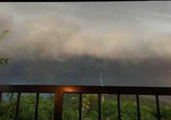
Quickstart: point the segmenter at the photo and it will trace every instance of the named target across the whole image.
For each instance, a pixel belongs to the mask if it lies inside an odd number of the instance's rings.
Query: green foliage
[[[42,97],[40,97],[39,104],[39,110],[38,108],[39,111],[38,120],[53,120],[54,112],[54,97],[53,96],[46,98],[46,99]]]
[[[170,106],[166,106],[161,108],[162,120],[171,120],[171,107]]]
[[[74,95],[65,95],[64,97],[63,112],[63,120],[74,120],[78,119],[78,96]]]
[[[0,35],[0,40],[6,39],[5,38],[9,32],[8,30],[1,32]]]
[[[28,95],[23,95],[20,100],[19,118],[18,120],[34,120],[35,106],[35,94],[32,94]],[[49,98],[41,97],[39,99],[39,106],[38,110],[39,112],[38,116],[38,120],[53,120],[54,104],[54,102],[53,97],[47,97]],[[0,106],[0,120],[14,120],[16,107],[16,97],[12,96],[14,97],[8,100],[3,100]]]
[[[97,104],[97,95],[89,94],[85,94],[83,95],[82,110],[82,114],[83,120],[96,120],[98,115]],[[78,101],[78,95],[66,95],[64,99],[63,114],[63,120],[78,120],[78,106],[79,108]],[[102,96],[105,98],[102,98],[102,109],[101,107],[102,113],[102,120],[118,120],[117,115],[118,117],[117,108],[117,102],[116,98],[111,98],[107,96]],[[137,108],[136,104],[135,99],[132,98],[122,97],[121,104],[121,114],[122,120],[137,120],[137,113],[136,108]],[[141,111],[141,119],[144,120],[155,120],[157,119],[156,116],[155,101],[149,98],[141,98],[141,102],[144,103],[140,105]],[[168,103],[164,106],[165,105],[161,104],[161,112],[162,116],[161,120],[171,120],[171,105],[168,104]]]
[[[3,101],[5,102],[1,103],[0,108],[0,120],[14,120],[15,112],[12,111],[15,111],[15,107],[16,101],[15,100],[11,100],[9,101]]]
[[[35,95],[32,94],[28,96],[22,96],[20,100],[21,101],[20,104],[20,109],[19,113],[20,111],[19,120],[28,120],[29,117],[30,120],[34,120],[34,108],[35,104],[34,106],[35,102]]]
[[[111,120],[112,119],[117,120],[117,115],[118,117],[117,110],[117,102],[115,101],[109,100],[105,100],[103,101],[102,102],[102,119],[105,120]]]
[[[142,105],[144,106],[141,106],[141,114],[142,118],[141,116],[142,120],[156,120],[155,116],[155,112],[154,109],[146,105]]]
[[[79,112],[79,96],[75,94],[73,95],[65,95],[64,97],[63,110],[63,120],[78,120]],[[96,120],[98,115],[97,95],[91,94],[84,94],[83,96],[82,109],[82,114],[83,120]],[[19,120],[34,120],[35,105],[35,101],[36,97],[35,94],[31,94],[27,95],[22,95],[20,103],[19,118]],[[39,100],[38,116],[38,120],[53,120],[54,108],[54,97],[50,96],[46,97],[41,96]],[[102,101],[102,106],[101,110],[102,112],[102,120],[118,120],[117,115],[118,117],[117,108],[117,102],[115,98],[111,98],[107,96],[103,96]],[[3,101],[0,106],[0,120],[14,120],[15,114],[16,95],[10,96],[8,94],[9,100],[3,100]],[[136,120],[137,115],[136,106],[135,100],[131,99],[122,99],[121,102],[121,114],[122,120]],[[141,119],[144,120],[156,120],[156,112],[154,100],[147,99],[141,98],[144,100],[141,100],[143,104],[140,105],[141,111]],[[165,102],[160,102],[161,113],[162,117],[161,120],[171,120],[171,105],[168,103],[162,104]]]
[[[11,58],[0,58],[0,64],[2,64],[7,65],[9,61]]]
[[[86,120],[97,119],[98,114],[97,109],[98,109],[97,106],[97,95],[91,94],[87,94],[83,95],[83,101],[82,110],[83,114],[82,112],[83,116],[83,120]]]
[[[125,120],[136,120],[137,119],[136,116],[136,105],[134,101],[130,101],[128,100],[129,101],[124,101],[121,109],[122,113],[122,119]]]
[[[8,58],[0,57],[0,65],[7,65],[8,63],[11,58]],[[1,32],[0,35],[0,40],[6,39],[5,38],[9,32],[8,30]]]

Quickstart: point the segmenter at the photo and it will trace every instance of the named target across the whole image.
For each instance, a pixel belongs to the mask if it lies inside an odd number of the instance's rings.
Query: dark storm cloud
[[[21,79],[30,80],[44,79],[62,80],[67,79],[78,80],[73,83],[84,84],[86,80],[83,80],[83,78],[90,80],[89,84],[98,84],[98,78],[94,77],[99,75],[99,72],[103,71],[106,76],[106,84],[116,83],[117,85],[122,84],[134,83],[137,85],[153,84],[158,85],[163,84],[165,85],[170,83],[169,76],[170,63],[168,62],[171,58],[171,34],[171,2],[125,2],[121,3],[117,2],[113,3],[86,3],[27,3],[0,3],[0,31],[9,30],[9,34],[6,39],[0,43],[0,55],[13,57],[12,66],[9,66],[6,70],[2,71],[0,76],[3,83],[7,77],[13,81]],[[79,60],[80,57],[88,56],[95,60],[95,62],[87,63],[87,69],[84,65],[86,58]],[[95,64],[97,62],[96,58],[105,60],[110,63],[100,65]],[[69,60],[77,58],[78,56],[77,65],[67,68],[75,62]],[[85,71],[93,74],[87,73],[88,78],[84,75]],[[19,61],[28,61],[19,65]],[[43,63],[39,61],[46,61],[47,66]],[[67,67],[63,64],[68,61]],[[119,66],[114,62],[119,61]],[[91,67],[94,63],[93,72]],[[156,65],[152,63],[157,60]],[[59,60],[64,60],[62,64]],[[35,64],[31,67],[28,67],[32,64]],[[81,78],[83,81],[77,81]],[[32,74],[32,70],[36,70]],[[147,66],[144,69],[143,65]],[[34,67],[38,64],[37,68]],[[143,79],[147,79],[144,82]],[[45,77],[40,77],[42,75]]]

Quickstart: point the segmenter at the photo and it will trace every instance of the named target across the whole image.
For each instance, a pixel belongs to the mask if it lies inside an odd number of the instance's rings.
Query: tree
[[[34,120],[35,105],[36,101],[36,94],[23,94],[20,99],[19,116],[18,120]],[[53,120],[54,104],[54,99],[50,96],[46,97],[40,96],[39,100],[38,115],[38,120]],[[17,100],[16,93],[12,99],[6,96],[6,98],[0,104],[0,120],[14,120],[15,118],[16,106],[16,102]]]
[[[0,65],[6,64],[4,65],[8,64],[8,63],[11,58],[7,58],[3,57],[0,56]],[[8,35],[9,31],[7,30],[0,33],[0,41],[6,39],[4,38]]]
[[[63,107],[63,120],[78,120],[79,112],[79,97],[77,94],[71,95],[72,94],[64,96]],[[34,120],[35,105],[36,99],[36,94],[25,94],[21,96],[21,97],[19,113],[19,120]],[[97,95],[88,94],[84,94],[83,96],[82,107],[83,112],[82,114],[83,120],[97,120],[98,115],[97,104]],[[39,102],[38,113],[38,120],[53,120],[54,110],[54,97],[52,96],[40,96]],[[0,105],[0,120],[14,120],[15,114],[15,107],[17,98],[15,93],[13,98],[8,97],[4,100],[2,102]],[[106,97],[102,103],[102,113],[102,120],[118,120],[117,115],[117,100],[113,98],[108,98]],[[121,100],[121,114],[122,120],[137,120],[136,105],[136,104],[135,100],[131,99],[127,99],[125,100]],[[141,107],[140,105],[141,111],[141,119],[144,120],[156,120],[156,110],[151,103],[152,101],[155,105],[155,101],[148,98],[149,99],[142,98],[141,101]],[[171,105],[168,103],[162,104],[165,103],[161,101],[160,104],[162,120],[171,120]],[[9,98],[8,100],[6,99]]]

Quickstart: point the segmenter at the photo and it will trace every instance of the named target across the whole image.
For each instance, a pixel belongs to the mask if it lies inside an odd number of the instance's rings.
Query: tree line
[[[85,94],[84,96],[83,94],[82,111],[82,120],[97,120],[98,118],[98,108],[97,103],[98,105],[98,99],[97,95],[91,94]],[[77,95],[66,95],[64,96],[63,107],[63,120],[78,120],[79,116],[79,96]],[[36,94],[31,94],[27,95],[23,95],[20,100],[19,119],[17,120],[34,120],[35,104],[35,102]],[[38,120],[53,120],[54,112],[54,98],[53,94],[48,96],[40,96],[39,102],[38,113]],[[102,120],[118,120],[117,105],[117,101],[115,96],[112,97],[108,95],[102,100],[102,109],[101,107],[102,115]],[[121,99],[121,116],[122,120],[137,120],[136,102],[135,102],[134,98],[124,97],[124,95]],[[15,116],[15,110],[16,100],[17,98],[15,94],[12,98],[7,99],[7,98],[3,99],[3,100],[0,106],[0,120],[14,120]],[[155,105],[155,101],[151,99],[147,98],[141,98],[141,107],[140,105],[141,111],[141,120],[157,120],[157,117]],[[171,105],[168,103],[164,102],[160,102],[161,114],[161,120],[171,120]]]

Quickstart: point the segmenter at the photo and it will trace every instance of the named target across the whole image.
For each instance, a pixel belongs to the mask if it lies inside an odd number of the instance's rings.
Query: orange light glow
[[[65,87],[64,90],[66,92],[74,92],[75,90],[75,88],[73,87]]]

